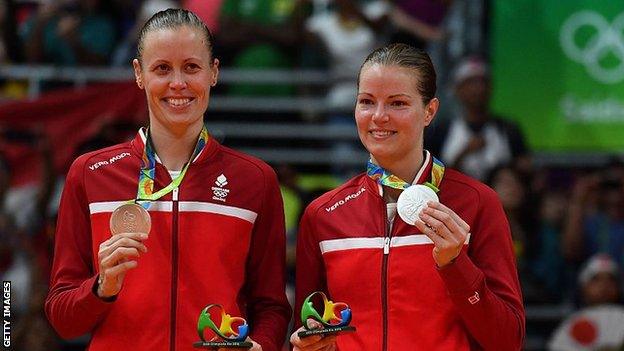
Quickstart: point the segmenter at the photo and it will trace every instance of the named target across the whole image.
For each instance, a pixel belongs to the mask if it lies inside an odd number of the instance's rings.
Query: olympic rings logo
[[[584,65],[589,75],[598,81],[607,84],[613,84],[621,82],[624,78],[624,12],[618,15],[611,24],[601,15],[593,11],[585,10],[571,15],[565,22],[561,28],[560,35],[560,43],[565,53],[570,59],[575,61]],[[580,48],[575,39],[578,33],[582,29],[590,29],[593,33],[587,41]],[[618,59],[618,64],[614,67],[605,67],[600,61],[610,54],[614,56]]]

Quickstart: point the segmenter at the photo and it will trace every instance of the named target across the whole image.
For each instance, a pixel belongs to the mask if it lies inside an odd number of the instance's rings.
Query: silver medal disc
[[[428,201],[440,201],[437,195],[430,187],[420,184],[416,185],[413,185],[403,190],[398,199],[397,204],[397,211],[401,219],[405,222],[413,226],[419,217],[420,212],[426,207]]]

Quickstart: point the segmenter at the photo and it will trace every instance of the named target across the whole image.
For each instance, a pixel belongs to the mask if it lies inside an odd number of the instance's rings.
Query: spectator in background
[[[568,287],[575,283],[570,283],[568,278],[569,272],[564,261],[561,241],[563,228],[566,219],[567,201],[567,194],[562,191],[550,191],[546,190],[543,194],[539,203],[539,222],[536,229],[535,248],[535,256],[531,261],[531,272],[541,290],[532,296],[528,296],[525,288],[524,295],[526,300],[543,302],[561,300],[569,290]]]
[[[16,350],[38,351],[53,350],[66,350],[61,348],[60,341],[46,319],[43,309],[47,288],[44,284],[36,283],[33,286],[33,292],[29,302],[27,310],[24,316],[18,323],[14,325],[14,339],[13,344]],[[33,277],[34,282],[41,282],[40,277]]]
[[[15,293],[14,310],[18,318],[28,313],[31,298],[38,284],[48,281],[49,262],[51,258],[51,252],[47,250],[50,243],[50,238],[44,235],[46,227],[46,212],[53,189],[54,178],[53,173],[51,148],[47,138],[40,132],[21,132],[2,130],[2,139],[19,138],[19,142],[36,149],[40,156],[41,174],[39,188],[29,202],[33,204],[32,208],[27,208],[21,205],[11,204],[7,199],[11,183],[11,169],[7,160],[0,157],[0,278],[12,282],[12,288]],[[16,219],[17,215],[25,215],[28,221],[19,227]],[[9,143],[17,140],[2,140],[2,147]]]
[[[327,105],[331,111],[336,113],[353,124],[352,110],[357,91],[356,82],[361,63],[367,55],[380,45],[380,38],[375,34],[383,30],[387,6],[384,1],[375,1],[367,3],[366,6],[359,6],[355,0],[335,0],[333,3],[334,7],[315,14],[307,20],[305,26],[308,41],[315,47],[320,49],[325,55],[329,64],[332,84],[327,95]]]
[[[286,261],[289,278],[294,278],[294,275],[296,235],[304,204],[304,199],[306,195],[303,189],[298,185],[297,181],[298,175],[295,169],[290,165],[286,164],[282,164],[276,167],[276,171],[284,204],[285,222],[287,245]]]
[[[219,29],[219,17],[223,0],[182,0],[182,7],[197,14],[200,19],[206,24],[213,34],[217,34]]]
[[[112,65],[118,67],[126,67],[134,58],[137,51],[137,46],[139,33],[145,22],[157,12],[171,8],[179,8],[178,4],[174,1],[170,0],[145,0],[141,5],[134,26],[130,29],[122,40],[117,46],[112,57]]]
[[[40,281],[43,277],[36,277],[33,273],[34,269],[32,260],[31,251],[28,246],[29,242],[29,237],[24,230],[20,230],[15,224],[14,216],[7,210],[6,201],[6,196],[9,188],[10,170],[7,162],[2,158],[0,161],[0,203],[2,206],[0,209],[0,278],[4,281],[10,281],[13,293],[12,300],[12,310],[13,316],[12,320],[19,322],[26,313],[29,307],[29,303],[33,286],[36,282]]]
[[[606,351],[611,350],[615,351],[624,349],[624,317],[623,294],[621,282],[621,272],[616,263],[608,254],[597,254],[590,258],[584,265],[578,276],[579,300],[579,305],[582,309],[566,318],[555,331],[552,335],[547,350],[554,351],[576,351],[595,350]]]
[[[135,26],[142,5],[149,0],[108,0],[112,9],[111,13],[114,20],[118,40],[124,39]]]
[[[225,0],[221,8],[220,27],[220,36],[216,47],[221,49],[220,56],[225,57],[223,62],[231,62],[231,67],[245,69],[279,69],[292,68],[295,64],[295,59],[301,36],[303,19],[303,2],[299,0],[286,1],[282,0]],[[264,95],[276,96],[293,95],[294,87],[288,84],[269,85],[263,84],[234,84],[229,87],[229,94],[243,96]]]
[[[12,312],[14,316],[13,320],[19,320],[27,310],[33,281],[31,273],[33,268],[30,261],[24,246],[26,242],[24,233],[15,227],[12,217],[5,211],[0,212],[0,278],[4,281],[11,281],[13,294],[12,299]]]
[[[0,2],[0,65],[4,64],[17,63],[21,62],[22,58],[21,42],[18,40],[17,31],[16,7],[13,0],[4,0]],[[20,82],[9,80],[0,79],[0,101],[7,99],[22,98],[26,93],[26,88],[25,84]]]
[[[9,26],[7,23],[9,18],[8,17],[7,4],[4,2],[0,2],[0,64],[4,64],[8,61],[7,44],[9,42],[6,37],[7,36],[6,31]]]
[[[573,262],[579,262],[594,254],[602,252],[607,253],[622,267],[624,267],[624,180],[620,172],[621,164],[613,163],[598,173],[580,177],[576,183],[569,203],[568,216],[563,240],[564,250],[567,259]]]
[[[511,229],[512,238],[514,245],[514,250],[520,271],[523,270],[525,256],[529,250],[529,244],[532,240],[531,236],[534,231],[534,217],[531,212],[530,199],[527,187],[523,181],[522,176],[514,167],[508,166],[500,166],[491,172],[486,183],[496,191],[500,199]]]
[[[4,1],[0,2],[0,64],[4,64],[16,60],[16,55],[18,51],[16,47],[19,43],[16,39],[15,24],[15,19],[12,13],[12,1]]]
[[[428,149],[441,156],[443,162],[449,166],[457,169],[477,179],[482,180],[496,167],[505,164],[511,164],[523,171],[530,169],[530,161],[522,132],[516,124],[492,114],[489,107],[491,91],[491,85],[489,67],[483,60],[476,58],[467,58],[457,66],[454,75],[455,92],[461,106],[460,115],[449,120],[443,120],[428,131],[430,135],[424,140],[429,143]]]
[[[331,84],[326,96],[326,106],[329,110],[327,118],[329,124],[333,126],[344,126],[355,127],[352,110],[353,103],[356,99],[356,81],[361,64],[368,54],[382,43],[377,33],[384,30],[388,8],[386,3],[382,1],[372,1],[361,7],[356,0],[334,0],[333,6],[317,12],[305,22],[306,36],[311,48],[318,48],[317,52],[323,52],[328,62],[328,67],[331,78]],[[331,150],[336,160],[343,156],[348,157],[359,147],[359,143],[346,141],[331,142]],[[343,165],[332,167],[337,175],[350,177],[355,171]]]
[[[43,3],[21,29],[22,40],[25,44],[25,57],[29,63],[51,63],[62,66],[85,65],[104,65],[108,63],[110,54],[114,47],[116,37],[114,23],[111,17],[103,10],[106,3],[102,0],[60,0]]]
[[[578,282],[580,290],[581,306],[584,307],[595,306],[605,304],[615,304],[622,303],[623,293],[621,283],[620,270],[617,263],[608,254],[596,254],[586,261],[581,270],[578,277]]]
[[[444,32],[442,28],[442,23],[453,0],[395,0],[393,9],[390,16],[391,22],[394,27],[394,31],[391,36],[390,41],[404,43],[422,49],[426,49],[429,42],[442,40],[444,37]]]

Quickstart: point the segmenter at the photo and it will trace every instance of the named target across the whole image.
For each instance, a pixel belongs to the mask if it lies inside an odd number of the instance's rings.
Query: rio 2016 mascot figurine
[[[326,334],[330,334],[342,332],[350,332],[355,331],[355,327],[349,325],[352,318],[352,311],[346,303],[338,302],[335,303],[327,298],[323,292],[318,291],[311,294],[305,299],[301,309],[301,322],[306,330],[298,333],[299,337],[302,338],[313,335]],[[315,307],[312,300],[318,295],[323,299],[323,308],[322,315]],[[314,320],[321,324],[322,328],[313,329],[308,326],[308,319]]]
[[[201,341],[192,344],[196,348],[206,348],[210,349],[227,348],[252,348],[252,343],[245,340],[249,332],[249,328],[245,319],[240,317],[232,317],[226,313],[222,306],[218,304],[210,304],[203,309],[199,315],[197,327],[198,333]],[[204,332],[207,327],[216,335],[211,340],[207,341],[204,336]],[[218,327],[212,316],[217,316],[220,312],[220,322]]]

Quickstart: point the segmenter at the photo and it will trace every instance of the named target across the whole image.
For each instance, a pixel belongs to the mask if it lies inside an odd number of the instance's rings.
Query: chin
[[[166,119],[172,123],[187,124],[192,124],[202,119],[203,115],[195,111],[166,111],[165,115]],[[198,118],[197,116],[201,116]]]
[[[368,153],[372,154],[375,158],[376,159],[385,159],[392,158],[395,153],[394,153],[390,148],[379,145],[377,145],[366,149],[370,152]]]

